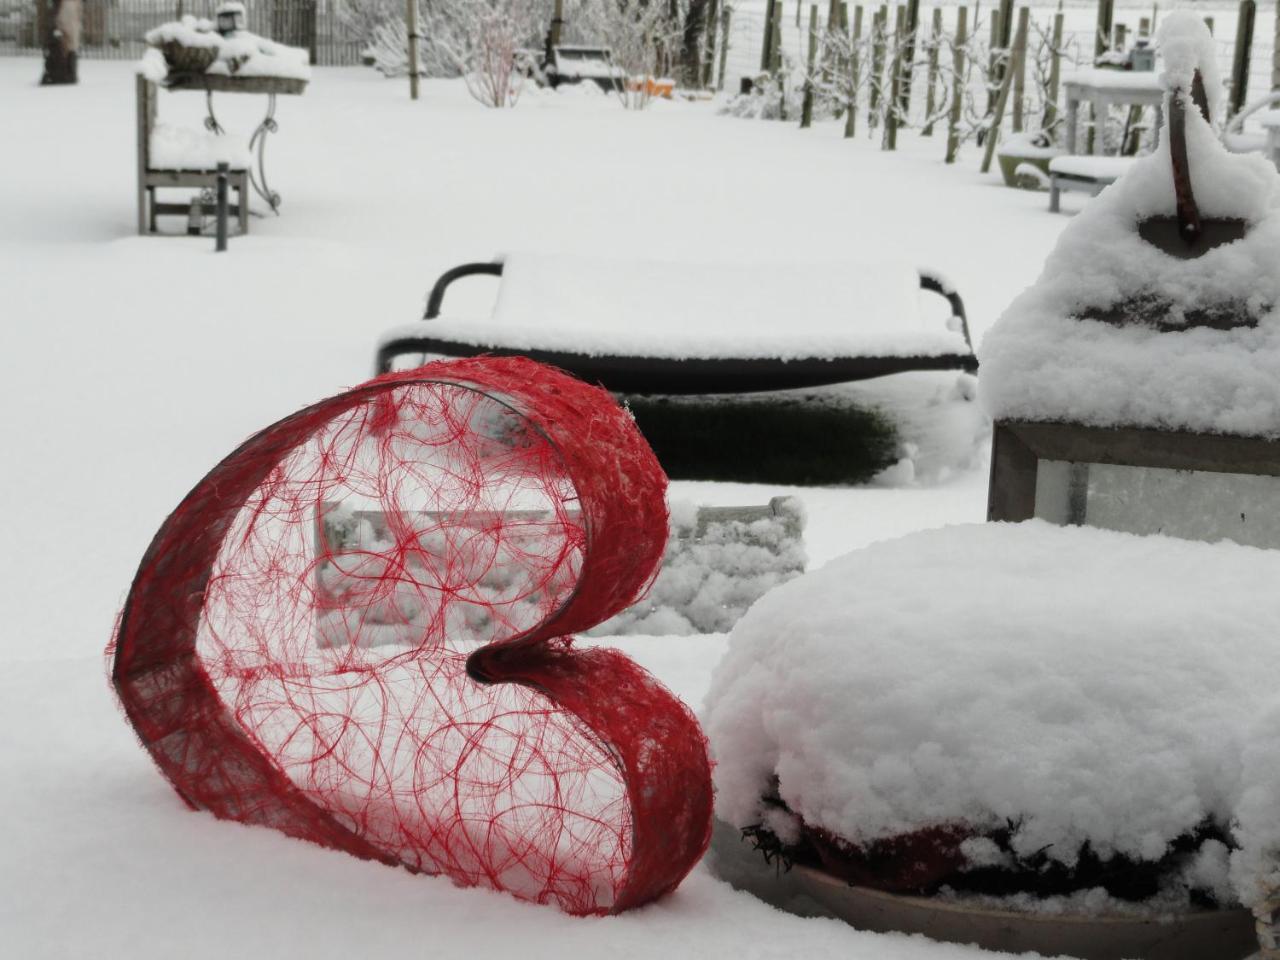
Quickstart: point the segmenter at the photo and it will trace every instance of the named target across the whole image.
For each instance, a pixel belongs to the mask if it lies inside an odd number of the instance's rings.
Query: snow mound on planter
[[[1038,281],[1015,300],[984,338],[980,352],[982,401],[994,419],[1067,420],[1098,426],[1124,425],[1280,437],[1280,258],[1280,176],[1265,156],[1228,154],[1210,124],[1188,103],[1186,130],[1189,169],[1202,217],[1240,218],[1249,224],[1245,238],[1187,260],[1171,257],[1139,238],[1137,223],[1151,216],[1174,216],[1175,205],[1167,127],[1156,152],[1137,160],[1129,172],[1084,208],[1063,232]],[[1084,312],[1107,309],[1130,298],[1169,303],[1163,322],[1179,326],[1192,311],[1240,300],[1257,326],[1230,331],[1200,327],[1163,332],[1148,324],[1117,325],[1079,318]],[[1167,80],[1187,85],[1199,61],[1211,104],[1222,104],[1221,85],[1202,49],[1211,39],[1197,15],[1176,11],[1167,16],[1159,37]]]
[[[1228,826],[1242,817],[1234,879],[1247,902],[1265,877],[1268,850],[1280,847],[1280,769],[1269,760],[1280,751],[1280,572],[1280,552],[1032,523],[958,526],[921,533],[854,552],[769,593],[738,624],[714,677],[705,718],[716,764],[717,815],[740,828],[762,823],[786,843],[798,836],[800,822],[860,845],[938,825],[960,824],[982,832],[1015,823],[1010,845],[1021,856],[1043,850],[1070,866],[1085,841],[1098,856],[1156,860],[1207,818]],[[792,814],[762,802],[776,775],[778,794]]]

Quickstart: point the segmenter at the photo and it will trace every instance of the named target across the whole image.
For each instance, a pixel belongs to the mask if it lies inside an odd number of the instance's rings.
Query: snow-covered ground
[[[726,887],[701,866],[672,898],[630,916],[586,921],[376,865],[187,812],[153,768],[111,703],[99,656],[140,555],[161,520],[203,473],[248,434],[304,404],[366,378],[379,331],[419,316],[425,290],[443,269],[507,249],[684,260],[903,259],[942,270],[965,297],[976,339],[1036,273],[1067,217],[1048,214],[1044,195],[1007,190],[978,172],[973,150],[947,169],[940,140],[908,137],[897,155],[841,140],[836,124],[811,129],[715,116],[714,104],[664,103],[634,115],[606,96],[528,94],[514,111],[485,111],[457,83],[429,82],[415,105],[404,87],[361,69],[318,69],[305,97],[281,97],[267,173],[285,198],[281,217],[254,218],[251,235],[215,256],[211,239],[136,237],[132,66],[85,61],[78,87],[39,89],[37,60],[0,60],[0,380],[5,412],[0,425],[7,548],[0,563],[5,608],[0,696],[6,818],[0,832],[0,935],[7,955],[26,957],[398,956],[467,951],[475,955],[833,957],[899,960],[990,957],[975,950],[859,933],[834,922],[788,917]],[[940,485],[790,491],[766,486],[678,483],[674,496],[719,504],[759,503],[792,491],[806,503],[811,568],[872,540],[984,516],[986,479],[981,467]],[[621,644],[694,706],[701,705],[723,637],[625,638]],[[218,96],[218,114],[228,128],[249,131],[262,98]],[[204,101],[195,94],[162,94],[161,119],[197,123]]]

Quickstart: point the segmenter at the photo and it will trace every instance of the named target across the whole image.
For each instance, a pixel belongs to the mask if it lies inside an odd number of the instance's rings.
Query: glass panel
[[[1037,471],[1035,517],[1059,524],[1080,524],[1139,534],[1160,534],[1204,541],[1227,539],[1246,545],[1280,548],[1280,477],[1064,461],[1040,460]]]

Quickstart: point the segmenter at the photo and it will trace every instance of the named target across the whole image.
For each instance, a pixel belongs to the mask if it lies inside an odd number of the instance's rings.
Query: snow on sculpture
[[[1028,522],[953,526],[867,547],[773,590],[736,625],[707,700],[706,719],[716,762],[717,814],[765,850],[808,871],[880,892],[938,897],[972,911],[991,909],[990,939],[956,935],[992,947],[1096,957],[1176,955],[1123,949],[1103,928],[1089,953],[1026,923],[1014,940],[1000,940],[1014,925],[1002,911],[1187,920],[1170,942],[1207,930],[1214,947],[1188,956],[1243,957],[1256,949],[1248,906],[1263,920],[1263,941],[1280,927],[1280,786],[1275,745],[1280,724],[1280,607],[1276,477],[1280,475],[1280,179],[1266,160],[1228,155],[1199,106],[1221,102],[1207,29],[1194,13],[1171,13],[1160,33],[1171,119],[1159,149],[1101,195],[1065,230],[1038,283],[1016,300],[983,342],[980,392],[996,423],[991,516]],[[1015,483],[1017,511],[1000,505],[1003,456]],[[1001,453],[1002,429],[1012,424],[1021,447]],[[1051,486],[1059,466],[1069,468],[1070,482]],[[1192,479],[1209,495],[1192,499]]]
[[[254,436],[211,471],[166,520],[143,558],[117,629],[112,677],[130,720],[165,775],[189,805],[369,858],[496,889],[579,914],[619,912],[674,889],[708,843],[711,797],[705,741],[692,713],[646,672],[615,650],[575,648],[571,636],[616,614],[647,590],[666,542],[665,477],[636,428],[606,392],[526,360],[486,358],[433,364],[375,380],[288,417]]]

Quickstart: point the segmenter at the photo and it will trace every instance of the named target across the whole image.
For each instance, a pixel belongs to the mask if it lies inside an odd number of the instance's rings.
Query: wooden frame
[[[158,85],[140,74],[136,80],[137,102],[137,221],[139,234],[157,233],[157,217],[163,215],[188,216],[194,205],[205,215],[214,215],[214,205],[197,200],[185,203],[167,203],[156,200],[156,189],[161,188],[177,188],[216,189],[218,171],[163,169],[153,167],[150,158],[150,138],[156,122]],[[240,235],[249,233],[249,172],[246,168],[230,170],[229,186],[236,191],[236,202],[230,205],[230,213],[237,217]]]
[[[1034,518],[1037,473],[1040,460],[1049,460],[1280,477],[1280,440],[1140,428],[1101,428],[1072,424],[1025,421],[998,421],[994,428],[987,518],[991,521],[1021,521]]]

